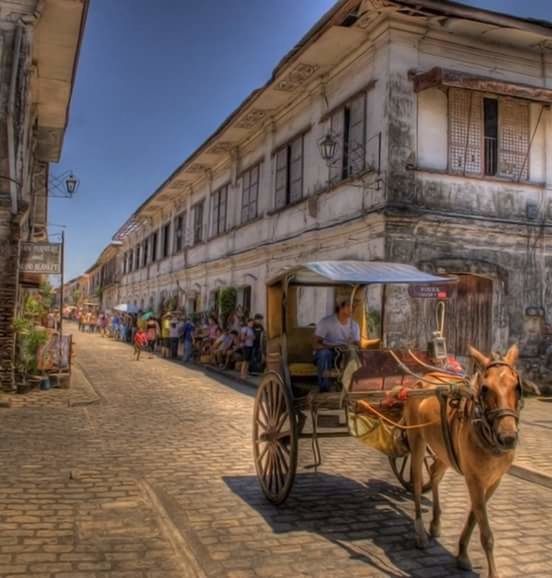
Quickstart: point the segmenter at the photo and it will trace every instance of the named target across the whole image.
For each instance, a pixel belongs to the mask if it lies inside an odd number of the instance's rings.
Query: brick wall
[[[9,204],[0,199],[0,269],[1,273],[0,278],[0,389],[5,390],[13,389],[14,381],[15,336],[12,327],[16,307],[17,265],[17,249],[18,227],[13,224],[9,209]]]

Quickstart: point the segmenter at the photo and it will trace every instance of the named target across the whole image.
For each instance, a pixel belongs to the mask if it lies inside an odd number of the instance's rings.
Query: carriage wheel
[[[403,487],[409,492],[413,492],[413,485],[411,477],[411,455],[409,451],[407,454],[401,457],[389,457],[389,461],[393,472]],[[424,460],[422,471],[423,481],[422,492],[426,493],[431,490],[430,469],[435,459],[435,454],[428,448]]]
[[[297,422],[289,392],[280,377],[274,373],[269,373],[263,379],[257,391],[254,408],[253,431],[253,448],[255,464],[258,479],[262,490],[269,501],[275,504],[279,504],[285,501],[291,490],[297,469],[298,441]]]

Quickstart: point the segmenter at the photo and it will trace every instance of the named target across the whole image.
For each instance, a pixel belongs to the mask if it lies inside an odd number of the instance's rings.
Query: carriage
[[[299,439],[311,439],[315,468],[321,464],[320,438],[352,436],[387,455],[393,472],[406,489],[411,490],[409,449],[404,429],[400,427],[404,401],[409,397],[425,397],[436,394],[434,390],[412,388],[420,377],[440,371],[445,377],[443,384],[463,374],[457,359],[447,353],[443,334],[444,318],[443,301],[454,279],[429,274],[407,264],[355,261],[322,261],[307,263],[284,271],[267,283],[267,368],[256,394],[253,421],[253,451],[258,480],[265,497],[275,505],[284,502],[292,489],[298,465]],[[417,287],[436,299],[438,326],[430,338],[427,350],[419,351],[388,348],[385,321],[386,294],[390,285],[408,295],[408,288]],[[332,310],[335,302],[344,298],[350,300],[353,318],[360,327],[360,343],[337,348],[334,365],[327,375],[335,384],[331,391],[320,393],[317,380],[317,368],[313,363],[313,338],[316,321]],[[423,491],[429,490],[429,470],[433,455],[427,454]]]

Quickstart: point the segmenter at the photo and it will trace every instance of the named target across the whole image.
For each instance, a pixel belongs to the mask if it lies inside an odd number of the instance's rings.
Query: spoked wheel
[[[394,474],[403,487],[409,492],[413,492],[413,484],[411,476],[411,455],[410,452],[405,455],[397,458],[393,457],[389,457],[389,461]],[[434,454],[428,446],[422,470],[423,481],[422,492],[426,493],[431,490],[430,469],[435,460]]]
[[[254,408],[253,433],[253,448],[256,471],[262,491],[270,502],[277,504],[283,503],[291,491],[297,468],[298,442],[297,422],[289,392],[279,375],[275,373],[268,373],[263,379],[257,391]]]

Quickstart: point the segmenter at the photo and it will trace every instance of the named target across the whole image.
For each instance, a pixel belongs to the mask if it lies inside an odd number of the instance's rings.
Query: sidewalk
[[[72,365],[71,383],[70,387],[66,389],[60,388],[54,388],[47,390],[42,390],[36,388],[25,394],[12,394],[0,393],[0,412],[4,408],[8,407],[15,408],[60,408],[60,407],[88,405],[98,402],[100,398],[84,374],[78,362]]]

